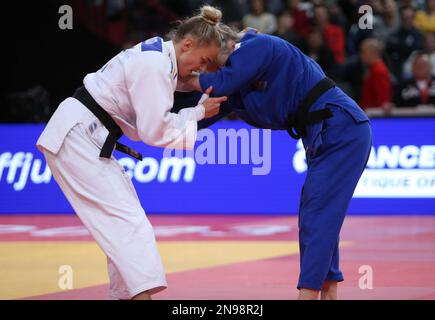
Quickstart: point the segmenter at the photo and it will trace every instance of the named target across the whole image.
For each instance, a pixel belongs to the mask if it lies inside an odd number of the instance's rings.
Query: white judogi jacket
[[[153,146],[192,149],[196,140],[197,122],[204,117],[204,107],[200,103],[196,107],[180,109],[179,113],[170,113],[173,106],[174,92],[177,86],[177,64],[174,45],[171,40],[164,42],[162,38],[154,37],[118,54],[97,72],[86,75],[83,82],[85,87],[100,106],[108,112],[126,135],[133,140],[141,140],[145,143]],[[71,108],[71,103],[79,103],[75,98],[67,98],[58,108],[39,139],[36,145],[44,147],[52,152],[57,153],[70,129],[82,119],[85,113],[88,118],[90,111],[85,108]]]

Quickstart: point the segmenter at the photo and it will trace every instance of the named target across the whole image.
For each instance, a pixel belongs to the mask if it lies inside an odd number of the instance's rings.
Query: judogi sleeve
[[[269,37],[265,35],[260,35],[241,43],[240,47],[233,52],[230,56],[227,65],[213,73],[204,73],[199,76],[199,81],[202,91],[205,91],[209,86],[213,86],[213,95],[218,96],[231,95],[237,92],[243,87],[253,82],[268,66],[272,58],[272,44]]]
[[[134,109],[136,114],[136,124],[139,136],[143,142],[149,145],[179,149],[192,149],[196,140],[197,128],[197,121],[201,120],[204,116],[204,107],[201,105],[194,107],[182,109],[177,113],[170,112],[173,106],[174,94],[172,82],[170,75],[170,63],[165,56],[157,52],[152,52],[130,59],[125,65],[125,76],[127,89]]]
[[[174,105],[171,112],[178,112],[184,108],[188,108],[190,106],[194,106],[201,97],[201,92],[176,92],[174,96]],[[227,101],[223,102],[220,106],[219,113],[212,117],[206,119],[202,119],[202,120],[198,122],[198,131],[202,129],[206,128],[212,125],[231,113],[233,110],[233,102],[235,99],[231,95]]]

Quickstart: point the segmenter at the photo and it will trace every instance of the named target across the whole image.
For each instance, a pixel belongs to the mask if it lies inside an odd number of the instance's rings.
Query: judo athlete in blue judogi
[[[229,102],[213,120],[217,120],[233,110],[244,120],[255,127],[288,131],[293,138],[301,137],[305,148],[308,169],[300,200],[299,219],[300,270],[298,285],[300,299],[317,299],[321,291],[321,299],[336,299],[337,283],[344,279],[339,267],[339,234],[352,196],[361,175],[366,166],[372,143],[371,127],[368,118],[358,105],[330,80],[326,76],[318,64],[304,54],[297,48],[280,38],[255,32],[251,30],[241,35],[227,30],[228,48],[234,48],[223,66],[215,72],[201,74],[189,82],[190,87],[204,92],[209,86],[213,86],[213,94],[217,96],[229,96]],[[211,125],[210,121],[204,125]]]

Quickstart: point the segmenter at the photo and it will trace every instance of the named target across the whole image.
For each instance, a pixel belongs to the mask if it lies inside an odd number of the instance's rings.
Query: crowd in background
[[[414,107],[420,105],[435,105],[435,0],[369,0],[365,1],[351,0],[316,0],[312,1],[290,0],[244,0],[222,1],[215,0],[206,2],[220,7],[224,13],[224,21],[235,28],[240,30],[246,27],[252,27],[263,33],[272,34],[285,39],[296,46],[319,63],[328,76],[336,80],[345,91],[361,104],[363,108],[382,108],[386,110],[396,107]],[[188,15],[205,2],[200,0],[180,1],[166,0],[160,2],[171,8],[179,17]],[[371,18],[363,17],[366,11],[359,12],[360,7],[369,4],[373,14]],[[363,24],[370,19],[371,27]],[[135,0],[132,4],[143,1]]]
[[[411,107],[422,105],[435,105],[435,0],[369,0],[365,1],[351,0],[316,0],[312,1],[290,0],[237,0],[233,1],[207,1],[223,9],[225,21],[239,30],[249,26],[263,33],[272,34],[287,40],[318,62],[328,76],[332,78],[364,108],[382,108],[388,111],[392,108]],[[204,2],[192,0],[179,5],[177,14],[186,15]],[[370,5],[373,14],[370,21],[363,16],[366,11],[358,13],[362,5]],[[166,1],[169,5],[179,1]]]
[[[47,0],[47,2],[34,2],[34,10],[40,10],[38,15],[27,14],[26,19],[35,22],[38,28],[28,29],[16,19],[11,20],[16,34],[11,34],[8,41],[13,44],[9,52],[9,84],[2,89],[1,103],[3,110],[0,121],[46,121],[59,103],[78,85],[86,73],[95,70],[122,49],[157,35],[164,36],[174,26],[176,21],[192,15],[205,3],[219,7],[223,13],[223,21],[239,31],[249,26],[263,33],[275,35],[288,41],[319,63],[327,75],[331,78],[366,110],[387,113],[402,111],[417,113],[435,110],[435,0],[266,0]],[[58,6],[68,1],[74,11],[74,30],[62,31],[57,28]],[[77,59],[77,48],[87,56]],[[369,6],[373,15],[365,10],[364,6]],[[21,41],[22,36],[26,38],[26,42]],[[27,49],[32,46],[31,55]]]

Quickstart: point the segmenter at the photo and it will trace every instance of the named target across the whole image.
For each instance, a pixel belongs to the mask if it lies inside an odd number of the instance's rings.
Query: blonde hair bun
[[[221,21],[222,17],[222,12],[218,9],[214,7],[208,5],[204,5],[206,6],[201,7],[200,12],[201,17],[208,23],[212,25],[216,25]]]

